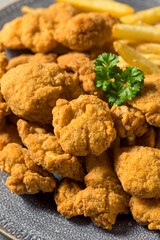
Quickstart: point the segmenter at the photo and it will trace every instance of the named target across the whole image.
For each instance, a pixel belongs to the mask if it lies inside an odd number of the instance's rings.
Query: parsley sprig
[[[128,67],[124,70],[117,66],[118,61],[119,63],[118,57],[117,55],[109,53],[103,53],[103,54],[98,56],[98,57],[95,61],[95,70],[97,75],[96,78],[96,86],[106,92],[106,96],[107,96],[109,102],[113,105],[121,105],[127,100],[131,100],[136,96],[141,94],[141,87],[144,83],[144,75],[143,71],[135,67]]]

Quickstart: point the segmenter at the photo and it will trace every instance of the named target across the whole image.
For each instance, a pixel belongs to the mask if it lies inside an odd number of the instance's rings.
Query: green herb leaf
[[[117,65],[118,61],[118,56],[110,53],[103,53],[103,54],[98,56],[98,57],[95,61],[95,70],[97,75],[96,78],[96,86],[106,92],[106,96],[107,96],[109,102],[113,105],[121,105],[127,100],[131,100],[136,96],[141,94],[141,87],[144,83],[144,72],[139,69],[135,67],[132,68],[127,66],[125,70],[120,69]]]

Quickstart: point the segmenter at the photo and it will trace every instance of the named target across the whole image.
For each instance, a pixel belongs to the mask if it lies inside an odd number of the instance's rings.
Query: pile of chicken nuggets
[[[80,13],[71,5],[60,3],[51,5],[48,9],[31,9],[22,17],[17,18],[5,25],[0,33],[0,160],[1,171],[10,174],[6,181],[6,186],[16,194],[35,194],[39,192],[54,192],[54,199],[57,205],[57,209],[63,216],[70,218],[79,215],[89,216],[97,226],[110,230],[115,223],[118,214],[128,214],[130,209],[135,220],[143,225],[147,225],[150,230],[160,229],[160,82],[160,74],[145,76],[145,83],[141,95],[121,106],[110,106],[103,91],[97,88],[95,84],[96,74],[93,60],[99,52],[103,52],[106,45],[106,51],[111,48],[112,26],[119,21],[106,13]],[[23,54],[8,61],[3,47],[14,49],[29,49],[35,54]],[[60,174],[63,178],[58,182],[53,173]]]

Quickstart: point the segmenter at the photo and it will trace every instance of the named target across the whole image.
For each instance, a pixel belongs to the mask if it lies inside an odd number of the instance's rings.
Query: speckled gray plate
[[[10,237],[10,239],[35,240],[100,240],[104,239],[111,240],[121,239],[126,240],[155,240],[160,239],[159,231],[150,231],[146,228],[139,225],[132,219],[131,215],[125,216],[119,216],[115,225],[111,231],[106,231],[94,225],[89,218],[77,217],[68,220],[61,216],[56,210],[56,206],[53,199],[53,194],[39,194],[32,196],[27,195],[21,196],[17,196],[10,192],[10,191],[5,185],[7,174],[0,173],[0,231],[5,235]],[[34,7],[46,7],[54,2],[51,0],[22,0],[24,1],[17,2],[0,11],[0,29],[2,28],[3,24],[16,17],[21,15],[20,8],[23,5],[28,5]],[[124,0],[120,2],[127,2],[137,10],[160,5],[160,0]],[[8,56],[12,57],[18,54],[14,51],[8,51]],[[0,235],[0,240],[3,238]]]

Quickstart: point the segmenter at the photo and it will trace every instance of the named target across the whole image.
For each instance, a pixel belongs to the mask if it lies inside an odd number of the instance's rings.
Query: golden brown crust
[[[59,3],[51,5],[48,9],[43,9],[40,11],[36,11],[26,14],[22,19],[22,30],[21,39],[25,47],[30,49],[34,52],[46,53],[56,48],[57,44],[56,40],[55,39],[55,27],[61,20],[61,22],[65,21],[65,22],[77,13],[77,11],[71,6],[67,4]]]
[[[56,182],[54,176],[46,172],[40,168],[35,165],[31,159],[27,149],[24,148],[18,144],[14,143],[10,143],[2,150],[0,156],[0,160],[1,170],[11,174],[11,176],[7,178],[6,184],[10,189],[10,190],[19,195],[22,194],[34,194],[40,192],[38,191],[48,192],[52,192],[56,186]]]
[[[37,13],[32,13],[24,15],[22,19],[22,27],[21,40],[25,47],[30,49],[34,52],[46,53],[50,51],[56,47],[57,43],[54,39],[54,25],[52,19],[46,14],[44,14],[40,12],[35,12]]]
[[[111,33],[112,27],[114,23],[114,19],[108,14],[106,13],[100,14],[102,13],[81,13],[76,16],[70,19],[67,23],[65,22],[60,23],[57,27],[55,33],[55,39],[59,42],[73,50],[82,51],[88,50],[94,47],[99,47],[103,46],[105,42],[110,41],[111,37]]]
[[[115,223],[116,218],[119,213],[123,213],[128,214],[128,209],[129,197],[123,190],[114,171],[113,172],[112,164],[107,153],[105,152],[98,157],[91,156],[86,158],[86,165],[88,173],[85,177],[86,188],[84,189],[84,187],[68,179],[62,180],[59,185],[55,194],[55,200],[57,205],[57,210],[64,216],[68,218],[78,215],[90,216],[94,223],[99,226],[105,229],[111,229],[113,224]]]
[[[2,42],[5,47],[12,49],[23,49],[25,48],[21,40],[21,31],[22,17],[17,17],[19,18],[14,19],[10,22],[5,24],[3,28],[0,33],[0,41]]]
[[[160,213],[160,200],[158,199],[141,199],[134,197],[132,197],[130,201],[130,208],[133,216],[136,221],[142,225],[148,225],[148,229],[151,230],[160,230],[160,217],[159,219]]]
[[[73,52],[66,54],[59,57],[58,58],[57,60],[60,67],[61,68],[67,70],[65,71],[70,71],[74,72],[78,74],[78,78],[81,85],[83,89],[86,94],[90,94],[98,96],[99,98],[103,98],[104,96],[104,92],[96,87],[95,81],[96,79],[96,75],[94,62],[90,60],[88,55],[83,53]]]
[[[94,96],[90,95],[81,95],[80,97],[70,102],[60,99],[57,101],[56,106],[52,111],[53,115],[53,120],[54,132],[59,141],[61,145],[63,150],[67,153],[72,154],[76,156],[85,156],[89,154],[99,155],[108,148],[110,147],[111,142],[115,139],[116,135],[116,131],[113,126],[114,125],[111,117],[109,108],[108,104]]]
[[[77,157],[64,153],[56,138],[53,134],[49,133],[48,133],[43,129],[35,125],[27,123],[27,122],[23,120],[19,120],[17,124],[18,128],[19,134],[24,144],[28,149],[31,156],[33,160],[36,164],[41,166],[46,170],[52,173],[56,173],[64,177],[68,177],[72,179],[74,179],[78,181],[83,181],[84,173],[83,167]]]
[[[159,186],[160,177],[159,173],[160,169],[160,150],[154,148],[146,147],[140,147],[136,146],[134,147],[122,148],[116,151],[115,152],[115,170],[120,180],[124,190],[129,193],[133,196],[143,198],[160,198],[160,184]]]
[[[78,81],[72,74],[67,73],[60,69],[56,63],[41,64],[39,63],[29,63],[20,65],[15,68],[11,69],[3,76],[1,80],[2,92],[5,99],[14,114],[20,117],[30,121],[36,121],[42,123],[51,123],[52,119],[52,109],[56,104],[56,100],[61,97],[71,100],[71,99],[76,98],[81,94],[83,94],[83,90],[80,88]]]
[[[146,123],[145,116],[138,110],[134,108],[123,105],[124,106],[113,106],[111,109],[111,115],[113,119],[117,133],[120,138],[125,138],[131,136],[136,136],[140,137],[141,136],[148,131],[148,124]]]
[[[33,55],[31,54],[23,54],[19,56],[12,58],[9,62],[7,66],[7,70],[8,70],[21,64],[33,62],[34,63],[38,62],[39,63],[43,64],[47,63],[51,63],[56,62],[56,59],[57,55],[53,53],[45,54],[38,53]]]

